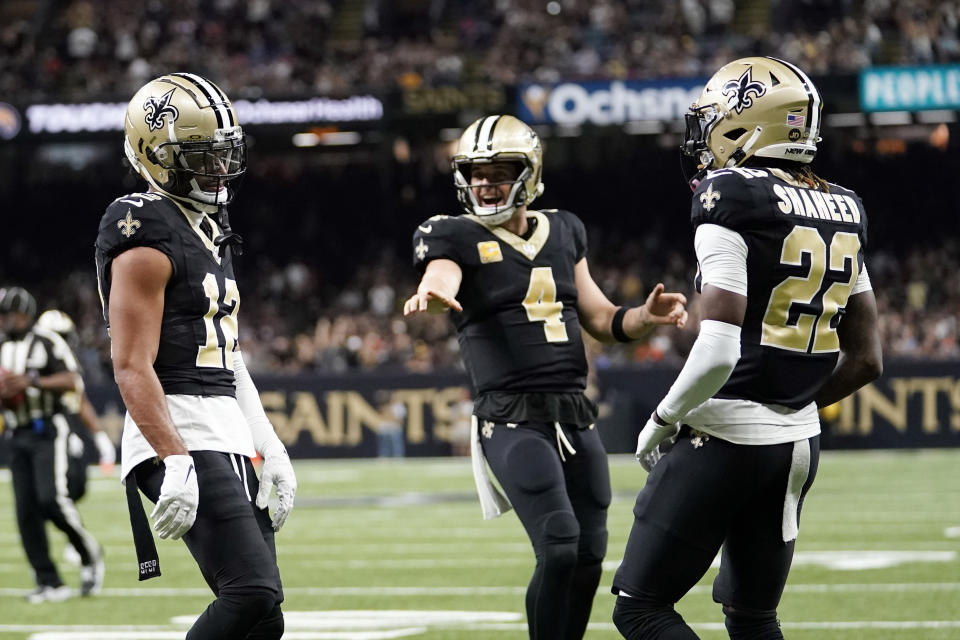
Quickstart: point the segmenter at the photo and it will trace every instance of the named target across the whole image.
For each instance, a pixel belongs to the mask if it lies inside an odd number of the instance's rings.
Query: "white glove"
[[[159,497],[151,516],[154,521],[154,528],[161,539],[171,538],[178,539],[186,533],[195,522],[199,500],[197,477],[193,459],[190,455],[170,455],[163,460],[165,468],[164,477]]]
[[[291,462],[282,442],[277,438],[260,452],[264,460],[261,471],[260,485],[256,500],[256,506],[261,509],[267,508],[271,487],[275,486],[278,499],[278,504],[274,512],[272,523],[274,531],[278,531],[282,528],[294,505],[294,498],[297,488],[297,480]]]
[[[636,456],[642,467],[648,472],[657,464],[664,454],[659,448],[660,442],[667,441],[671,444],[674,442],[679,431],[679,424],[662,425],[653,420],[652,414],[638,436]]]
[[[97,431],[94,436],[94,441],[97,447],[99,454],[99,463],[101,466],[112,467],[116,461],[116,450],[115,446],[106,433],[102,431]]]

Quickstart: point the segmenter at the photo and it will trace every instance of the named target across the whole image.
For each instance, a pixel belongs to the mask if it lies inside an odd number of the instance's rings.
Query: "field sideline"
[[[280,565],[286,589],[287,639],[333,639],[372,640],[409,637],[423,640],[526,639],[522,616],[523,594],[532,566],[532,554],[514,514],[484,523],[474,496],[468,459],[412,459],[408,460],[297,461],[299,487],[297,506],[278,538]],[[795,564],[779,611],[786,637],[796,639],[960,639],[960,449],[894,452],[825,452],[815,486],[805,506]],[[0,640],[86,640],[178,638],[212,598],[181,542],[158,541],[163,577],[139,584],[124,497],[118,478],[103,478],[92,468],[90,490],[80,507],[86,523],[106,548],[108,568],[104,591],[97,597],[31,606],[20,596],[33,586],[16,529],[9,472],[0,471],[0,615]],[[615,496],[610,513],[610,546],[601,587],[596,597],[588,638],[619,639],[609,619],[614,599],[608,589],[632,522],[632,502],[645,474],[630,456],[612,456],[611,463]],[[709,596],[714,570],[677,607],[703,639],[726,639],[721,612]],[[61,561],[64,536],[51,528],[51,540],[65,579],[76,588],[79,571]]]

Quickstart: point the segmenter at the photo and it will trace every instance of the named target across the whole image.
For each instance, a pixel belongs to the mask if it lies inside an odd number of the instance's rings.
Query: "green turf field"
[[[345,638],[367,640],[409,637],[426,640],[484,639],[521,640],[527,637],[522,617],[523,595],[533,558],[515,515],[484,523],[474,496],[468,459],[299,462],[297,506],[278,538],[280,565],[286,588],[287,639]],[[779,612],[788,639],[960,639],[960,449],[916,452],[825,452],[815,486],[806,504],[794,567]],[[30,606],[20,596],[33,586],[15,526],[9,473],[0,477],[0,639],[83,640],[178,638],[212,598],[181,542],[158,541],[163,577],[138,584],[123,490],[116,478],[100,478],[93,468],[90,492],[80,506],[86,522],[106,547],[108,567],[104,591],[96,597]],[[608,588],[630,527],[633,498],[645,474],[628,456],[611,458],[615,498],[610,511],[610,550],[587,638],[619,638],[609,619],[614,599]],[[701,638],[726,638],[719,609],[709,598],[714,569],[678,606]],[[61,558],[64,536],[50,529],[56,559]],[[76,587],[79,571],[60,562],[66,580]]]

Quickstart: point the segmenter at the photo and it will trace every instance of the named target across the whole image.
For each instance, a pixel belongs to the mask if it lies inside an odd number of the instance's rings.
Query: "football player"
[[[266,416],[238,348],[239,292],[232,265],[241,240],[230,228],[225,207],[234,196],[236,182],[246,171],[245,137],[230,101],[214,83],[192,73],[171,73],[148,82],[134,96],[126,110],[124,149],[130,165],[149,185],[147,192],[125,195],[109,205],[101,221],[95,250],[101,300],[111,337],[114,375],[127,409],[122,437],[121,472],[126,484],[142,580],[159,574],[156,552],[137,493],[137,486],[155,505],[152,525],[161,538],[183,539],[216,597],[186,634],[189,639],[279,638],[283,635],[282,588],[276,560],[274,533],[282,527],[293,505],[296,481],[287,453]],[[266,506],[272,485],[280,502],[271,521]],[[250,460],[259,452],[264,461],[259,481]]]
[[[601,573],[607,542],[606,514],[611,494],[606,454],[594,426],[597,408],[584,394],[587,367],[580,327],[601,341],[629,341],[645,337],[658,325],[683,325],[687,318],[684,295],[665,293],[659,283],[642,307],[614,307],[591,277],[586,257],[587,244],[584,224],[572,213],[560,210],[530,210],[526,207],[542,194],[542,146],[535,132],[516,118],[506,115],[484,117],[471,124],[461,136],[452,164],[457,194],[466,214],[456,217],[436,216],[420,224],[413,237],[415,265],[423,276],[416,293],[405,302],[404,314],[452,309],[463,356],[475,393],[472,451],[475,477],[485,518],[495,516],[513,505],[533,545],[537,564],[527,591],[526,602],[530,638],[538,640],[582,639]],[[509,501],[490,484],[484,457],[498,479]]]
[[[5,335],[0,341],[0,407],[5,425],[10,434],[10,468],[15,499],[17,522],[24,550],[33,572],[37,588],[26,596],[30,603],[61,601],[72,596],[50,556],[46,525],[47,520],[64,532],[78,555],[81,566],[81,595],[88,596],[100,591],[104,575],[103,550],[83,524],[73,499],[68,490],[68,442],[70,428],[64,414],[64,395],[78,390],[82,384],[74,354],[61,336],[43,327],[36,320],[37,305],[32,295],[21,287],[0,288],[0,329]]]
[[[882,368],[876,305],[864,260],[868,223],[861,200],[852,190],[824,181],[809,168],[821,136],[821,97],[811,80],[796,66],[773,58],[755,57],[736,60],[718,70],[687,115],[687,137],[681,151],[700,165],[691,181],[694,242],[699,268],[696,280],[702,316],[699,335],[681,372],[638,436],[637,457],[650,473],[634,507],[635,521],[612,590],[618,595],[613,620],[627,639],[697,638],[673,606],[705,573],[722,547],[721,566],[713,587],[713,599],[721,605],[730,638],[782,639],[776,612],[792,560],[802,502],[818,470],[820,426],[816,407],[830,405],[880,375]]]

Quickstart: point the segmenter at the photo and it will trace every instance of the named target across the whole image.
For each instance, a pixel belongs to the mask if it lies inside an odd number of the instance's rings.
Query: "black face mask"
[[[701,107],[690,111],[685,116],[685,132],[684,141],[680,148],[681,156],[681,169],[684,179],[691,189],[695,190],[700,181],[710,168],[701,166],[701,154],[708,151],[705,139],[706,130],[704,126],[703,112],[705,108]]]

